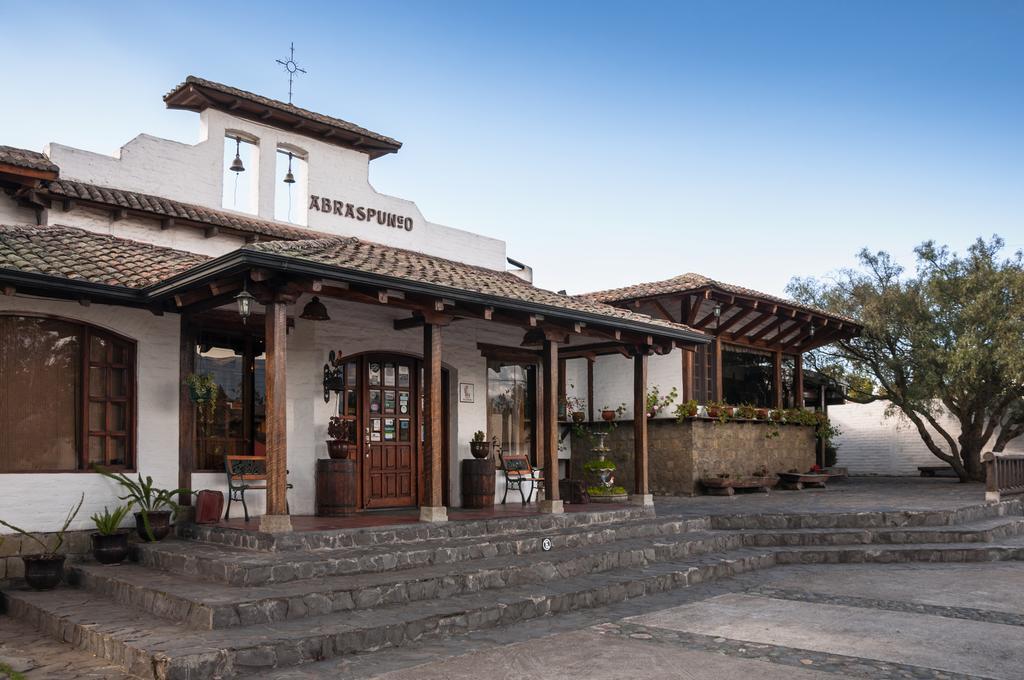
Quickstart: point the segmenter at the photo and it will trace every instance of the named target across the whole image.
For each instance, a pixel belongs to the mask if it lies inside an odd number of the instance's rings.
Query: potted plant
[[[695,417],[697,415],[699,407],[697,401],[693,399],[691,399],[678,405],[675,410],[676,419],[681,422],[683,419]]]
[[[647,418],[654,418],[663,410],[669,407],[675,400],[678,396],[678,390],[673,386],[669,393],[663,396],[660,393],[658,386],[653,386],[648,392],[646,398],[646,412]]]
[[[724,422],[733,416],[734,408],[720,401],[718,402],[709,402],[705,407],[706,413],[709,418],[716,419],[722,422]]]
[[[743,404],[736,408],[736,418],[751,420],[756,418],[756,408],[749,404]]]
[[[769,409],[760,407],[755,409],[755,418],[759,420],[767,420],[769,416]]]
[[[216,405],[219,388],[212,373],[200,374],[194,373],[187,375],[184,382],[188,388],[190,401],[197,406],[203,419],[207,421],[212,418]]]
[[[614,421],[626,411],[626,404],[622,402],[619,406],[613,409],[606,405],[602,409],[601,414],[603,420],[610,423]]]
[[[490,443],[486,441],[486,434],[482,431],[477,431],[474,434],[470,442],[470,450],[475,459],[484,459],[490,457],[491,449]]]
[[[91,536],[94,557],[100,564],[115,564],[123,562],[128,556],[129,551],[128,532],[121,529],[121,525],[132,508],[132,503],[118,506],[111,513],[105,505],[103,513],[95,513],[91,517],[97,529]]]
[[[329,456],[332,459],[340,460],[349,458],[352,441],[352,421],[336,416],[332,416],[329,421],[328,428],[328,436],[331,438],[326,442]]]
[[[174,499],[175,495],[189,493],[188,489],[181,488],[172,490],[161,489],[154,486],[152,477],[147,476],[144,480],[140,472],[137,480],[133,480],[123,473],[114,473],[98,468],[103,475],[117,482],[127,493],[119,499],[130,501],[140,509],[135,513],[137,533],[142,540],[152,542],[163,540],[170,532],[172,515],[178,511],[178,505]]]
[[[579,397],[571,396],[564,398],[564,404],[566,413],[573,423],[579,424],[585,422],[586,418],[586,401]]]
[[[42,549],[41,553],[22,556],[24,567],[24,577],[27,584],[35,590],[49,590],[54,588],[62,581],[66,556],[59,553],[64,541],[64,536],[68,528],[77,515],[84,501],[84,492],[77,505],[70,510],[60,530],[53,535],[53,544],[51,548],[44,539],[0,519],[0,525],[8,528],[40,545]]]

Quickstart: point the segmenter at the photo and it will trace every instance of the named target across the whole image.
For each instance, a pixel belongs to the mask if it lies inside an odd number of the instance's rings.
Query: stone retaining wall
[[[724,423],[704,418],[693,418],[680,422],[670,419],[653,419],[648,422],[649,454],[649,479],[652,493],[662,495],[693,495],[702,492],[699,482],[701,477],[727,473],[733,477],[752,475],[764,465],[771,474],[794,469],[805,471],[815,464],[816,439],[813,427],[782,424],[777,427],[778,436],[767,437],[773,426],[762,421],[729,421]],[[616,462],[615,484],[633,491],[633,421],[618,421],[605,442],[611,451],[608,457]],[[595,457],[589,450],[597,443],[572,434],[572,477],[590,482],[591,477],[582,471],[582,463]],[[590,430],[605,430],[606,423],[593,423],[583,426]]]
[[[39,554],[42,550],[39,544],[19,534],[2,534],[0,538],[0,588],[15,579],[19,579],[24,576],[23,555]],[[68,561],[79,561],[85,556],[91,554],[91,541],[90,536],[94,531],[70,531],[65,534],[64,544],[59,552],[67,555]],[[40,538],[49,545],[53,544],[53,533],[37,533],[32,534]]]

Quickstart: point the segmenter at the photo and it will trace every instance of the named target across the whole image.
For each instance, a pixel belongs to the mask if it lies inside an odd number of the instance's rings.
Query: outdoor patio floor
[[[950,510],[984,503],[984,485],[980,483],[963,484],[952,478],[870,477],[853,477],[846,480],[831,482],[826,489],[805,489],[801,491],[743,492],[733,496],[655,497],[655,511],[659,517],[697,517],[744,514],[823,513]],[[344,517],[323,517],[292,515],[294,531],[323,531],[405,525],[419,523],[418,507],[388,510],[371,510]],[[472,521],[533,516],[541,513],[536,502],[524,505],[517,501],[484,509],[448,508],[449,521]],[[635,507],[627,504],[565,504],[565,512],[604,512]],[[258,531],[259,519],[253,516],[249,522],[236,517],[213,526],[238,530]]]

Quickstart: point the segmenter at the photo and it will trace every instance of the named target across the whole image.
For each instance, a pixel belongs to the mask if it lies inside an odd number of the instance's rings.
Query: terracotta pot
[[[707,416],[711,418],[719,418],[722,414],[722,408],[715,406],[707,406],[706,409]]]
[[[154,540],[159,541],[166,537],[170,532],[171,526],[170,521],[171,511],[151,511],[147,513]],[[135,513],[137,533],[142,540],[148,542],[152,542],[147,532],[142,512]]]
[[[726,406],[727,407],[722,407],[721,412],[722,410],[722,414],[728,417],[732,417],[734,414],[734,409],[735,408]]]
[[[108,535],[96,533],[92,534],[93,557],[101,564],[117,564],[126,560],[129,553],[129,536],[127,532],[123,531]]]
[[[755,412],[756,419],[765,420],[769,417],[769,410],[766,408],[758,408]]]
[[[602,419],[608,422],[614,421],[617,415],[616,410],[606,409],[601,412]]]
[[[328,453],[330,458],[336,460],[345,460],[350,458],[350,449],[352,445],[350,443],[339,440],[327,440],[327,445]]]
[[[482,441],[470,441],[470,450],[475,459],[484,459],[490,456],[491,450],[491,446],[490,442]]]
[[[770,415],[772,420],[777,422],[782,420],[783,416],[783,412],[779,410],[773,410]]]
[[[56,587],[63,579],[65,556],[61,555],[45,556],[41,555],[22,556],[25,571],[24,576],[26,582],[33,590],[50,590]]]

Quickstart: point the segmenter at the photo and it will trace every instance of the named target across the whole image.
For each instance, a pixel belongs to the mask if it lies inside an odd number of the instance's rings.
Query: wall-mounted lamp
[[[315,295],[305,306],[299,318],[314,321],[326,321],[330,320],[326,307]]]
[[[236,303],[238,308],[238,312],[244,325],[252,312],[252,304],[255,300],[255,297],[247,291],[247,284],[243,283],[243,290],[235,298]]]

